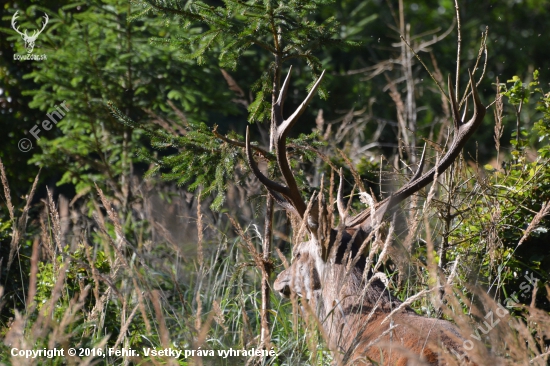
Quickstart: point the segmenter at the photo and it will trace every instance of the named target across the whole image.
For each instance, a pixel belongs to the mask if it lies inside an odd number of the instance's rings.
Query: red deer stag
[[[307,299],[307,308],[314,309],[331,348],[339,353],[340,363],[359,365],[377,364],[390,365],[411,365],[415,363],[435,365],[447,364],[440,349],[445,349],[463,354],[461,350],[463,339],[453,325],[447,321],[419,316],[411,308],[389,293],[379,276],[373,273],[365,250],[383,219],[386,213],[408,197],[425,187],[453,163],[468,139],[481,123],[486,111],[480,100],[471,73],[470,78],[474,103],[473,117],[466,123],[461,120],[450,77],[448,84],[454,124],[454,140],[447,152],[428,172],[422,174],[424,158],[423,154],[417,171],[407,184],[379,203],[353,217],[347,217],[347,210],[342,198],[342,174],[336,200],[340,218],[340,225],[333,229],[326,224],[327,208],[322,206],[321,192],[316,203],[305,204],[290,167],[286,152],[286,138],[289,131],[304,111],[314,94],[323,76],[319,78],[304,101],[290,117],[283,119],[283,105],[289,84],[290,75],[289,71],[276,102],[272,107],[272,115],[277,125],[272,130],[278,164],[286,185],[268,179],[259,169],[253,157],[248,130],[246,136],[246,151],[249,164],[253,172],[277,202],[303,222],[310,237],[309,241],[299,243],[294,249],[294,256],[291,266],[278,275],[273,288],[287,298],[292,292],[303,299]]]

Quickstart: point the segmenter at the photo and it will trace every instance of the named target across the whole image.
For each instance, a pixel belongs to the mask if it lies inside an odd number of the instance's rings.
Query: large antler
[[[303,113],[314,95],[324,75],[324,70],[305,99],[290,117],[285,120],[283,117],[283,106],[289,84],[292,69],[291,67],[282,86],[277,100],[272,107],[272,113],[275,123],[273,130],[277,162],[286,184],[286,186],[269,179],[260,171],[253,157],[252,150],[250,146],[250,139],[248,127],[246,133],[246,151],[249,164],[254,174],[268,190],[275,200],[286,209],[296,214],[303,219],[307,208],[290,167],[286,153],[286,138],[288,133]]]
[[[16,20],[18,17],[18,11],[16,11],[13,16],[12,19],[11,24],[13,29],[19,34],[23,37],[27,37],[26,31],[26,29],[24,33],[23,33],[19,31],[19,26],[16,26]]]
[[[19,31],[19,26],[16,26],[16,20],[19,16],[18,15],[18,11],[16,11],[13,16],[12,19],[11,24],[13,29],[19,34],[26,39],[36,39],[42,32],[45,28],[49,20],[49,18],[47,14],[45,12],[43,17],[44,19],[41,30],[34,30],[32,35],[30,37],[27,33],[27,29],[23,32]]]
[[[40,30],[40,31],[35,30],[32,36],[32,37],[36,39],[38,36],[38,35],[42,33],[42,32],[45,28],[49,20],[48,14],[44,13],[44,19],[42,27]]]
[[[416,173],[408,183],[397,191],[376,205],[376,221],[381,220],[383,215],[389,210],[433,181],[435,174],[441,175],[453,162],[459,155],[466,142],[480,125],[485,115],[486,109],[480,101],[474,78],[469,70],[470,83],[472,87],[472,93],[474,104],[473,116],[468,122],[464,123],[459,115],[458,103],[454,91],[450,74],[448,80],[448,85],[454,125],[454,139],[448,151],[439,161],[437,165],[433,167],[426,173],[422,175],[425,153],[424,149],[419,167]],[[371,209],[367,209],[357,215],[346,220],[346,227],[355,227],[359,225],[372,225]]]

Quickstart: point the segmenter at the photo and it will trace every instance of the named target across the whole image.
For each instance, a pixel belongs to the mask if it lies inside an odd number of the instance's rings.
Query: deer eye
[[[299,252],[295,255],[295,259],[299,259],[301,255],[301,253]]]

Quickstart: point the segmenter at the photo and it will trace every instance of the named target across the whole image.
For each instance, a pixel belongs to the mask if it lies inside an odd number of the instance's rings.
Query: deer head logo
[[[42,27],[39,31],[35,29],[32,35],[28,35],[26,28],[24,32],[19,31],[19,27],[16,24],[16,20],[18,17],[18,11],[16,11],[12,18],[12,27],[17,33],[21,35],[25,43],[25,48],[29,54],[32,53],[35,45],[35,42],[37,38],[45,28],[48,22],[49,18],[47,14],[44,15],[44,19]]]

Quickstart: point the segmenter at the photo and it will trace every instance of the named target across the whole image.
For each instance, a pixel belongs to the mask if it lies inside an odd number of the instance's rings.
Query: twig
[[[450,100],[446,93],[444,91],[440,84],[431,72],[426,65],[415,51],[409,44],[401,34],[400,37],[411,50],[412,52],[419,61],[423,66],[426,71],[427,71],[429,75],[436,84],[441,93],[445,96],[446,100],[450,102]]]
[[[536,227],[544,217],[550,214],[550,201],[548,201],[543,204],[542,205],[541,210],[537,213],[528,226],[524,233],[524,234],[518,243],[516,247],[516,249],[527,239],[530,234]]]
[[[487,64],[488,60],[487,49],[487,44],[486,42],[488,34],[488,27],[486,27],[486,31],[482,33],[481,43],[476,62],[472,71],[472,74],[475,74],[482,54],[485,54],[485,59],[483,67],[482,73],[479,79],[476,83],[476,86],[479,86],[485,74]],[[470,82],[469,80],[466,88],[464,94],[459,103],[459,109],[461,108],[463,103],[472,93],[471,89],[468,93],[468,89],[470,88]]]
[[[457,43],[457,53],[456,64],[457,62],[456,70],[455,91],[455,95],[459,96],[459,85],[460,65],[461,43],[461,26],[459,10],[458,0],[455,0],[455,4],[457,23],[457,30],[458,34]]]
[[[217,127],[219,126],[215,125],[212,131],[215,136],[220,139],[234,146],[242,147],[246,147],[245,143],[230,139],[222,135],[218,132],[217,131]],[[271,160],[270,157],[271,154],[265,150],[259,147],[252,145],[250,146],[263,157],[267,160]]]

